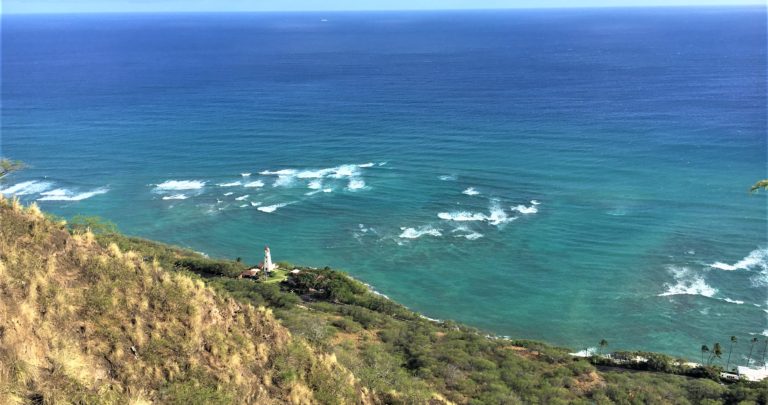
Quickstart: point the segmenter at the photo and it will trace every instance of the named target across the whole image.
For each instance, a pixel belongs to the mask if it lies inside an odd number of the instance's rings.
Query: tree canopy
[[[757,182],[750,188],[750,192],[756,192],[760,190],[761,188],[765,190],[768,190],[768,179],[764,179]]]
[[[0,158],[0,178],[1,178],[12,172],[22,169],[24,166],[23,162],[17,160],[13,160],[5,158]]]

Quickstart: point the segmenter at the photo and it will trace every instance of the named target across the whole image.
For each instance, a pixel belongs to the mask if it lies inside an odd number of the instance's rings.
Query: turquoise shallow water
[[[658,350],[697,358],[699,345],[768,333],[768,238],[766,234],[766,193],[748,195],[747,187],[766,175],[766,55],[764,8],[672,9],[336,14],[3,16],[1,153],[31,164],[0,187],[59,215],[97,214],[115,221],[124,232],[187,246],[210,255],[258,261],[263,244],[269,244],[276,259],[344,269],[390,297],[432,318],[453,319],[499,334],[583,348],[606,338],[614,349]],[[748,344],[737,346],[737,357],[747,354]]]

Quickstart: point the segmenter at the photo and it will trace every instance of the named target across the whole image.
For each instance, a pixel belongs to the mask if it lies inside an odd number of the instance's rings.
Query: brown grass
[[[202,281],[186,274],[166,272],[155,262],[146,262],[135,252],[123,252],[114,244],[105,249],[99,246],[90,232],[70,236],[62,223],[54,223],[46,219],[37,206],[24,207],[17,201],[0,198],[0,365],[0,403],[44,402],[125,403],[139,404],[182,401],[186,403],[282,403],[311,404],[319,394],[335,403],[370,402],[370,398],[350,374],[330,356],[317,355],[305,344],[306,357],[296,356],[289,343],[297,340],[275,320],[270,310],[246,305],[218,295]],[[286,359],[299,371],[291,379],[280,378],[279,364]],[[332,376],[348,388],[337,393],[318,382]]]

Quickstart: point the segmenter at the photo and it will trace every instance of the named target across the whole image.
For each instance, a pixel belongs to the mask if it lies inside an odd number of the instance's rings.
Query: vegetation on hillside
[[[0,158],[0,178],[1,178],[15,171],[22,169],[25,165],[20,161],[11,160],[6,158]]]
[[[272,308],[276,317],[296,336],[304,337],[318,352],[332,354],[385,403],[451,402],[464,404],[567,403],[663,403],[683,404],[696,403],[767,403],[768,391],[766,384],[741,383],[726,385],[716,382],[720,369],[716,367],[693,368],[672,357],[656,353],[615,353],[618,359],[643,356],[651,360],[646,363],[627,363],[625,371],[617,369],[598,357],[591,359],[574,359],[566,349],[553,347],[537,342],[499,339],[451,321],[439,322],[431,321],[386,298],[372,292],[363,284],[338,271],[303,267],[282,263],[283,267],[300,269],[279,284],[232,278],[240,269],[220,270],[242,265],[236,261],[206,259],[196,263],[219,263],[206,268],[193,269],[201,274],[216,276],[206,277],[207,283],[218,291],[239,301]],[[113,234],[96,237],[105,245],[115,243],[123,248],[145,252],[154,259],[178,269],[194,270],[177,257],[192,257],[195,253],[150,241]]]
[[[126,251],[114,244],[100,246],[91,232],[78,229],[71,235],[63,223],[50,221],[33,205],[25,209],[16,201],[0,199],[0,363],[0,403],[103,403],[107,404],[146,403],[222,404],[235,403],[373,403],[373,397],[331,356],[314,351],[303,338],[293,336],[276,320],[268,308],[254,306],[217,293],[197,275],[184,271],[166,271],[150,250]]]
[[[529,404],[768,404],[768,382],[723,384],[717,380],[718,367],[685,368],[675,359],[655,353],[641,353],[652,361],[622,369],[602,364],[601,357],[580,360],[569,355],[567,350],[536,342],[501,339],[450,321],[438,322],[429,320],[373,292],[363,284],[336,270],[303,268],[280,283],[233,278],[247,266],[239,261],[210,259],[188,250],[124,235],[94,219],[75,221],[69,224],[45,218],[35,206],[23,208],[16,201],[0,200],[0,364],[10,366],[0,368],[0,403],[36,402],[125,403],[214,403]],[[625,353],[627,360],[639,354]]]

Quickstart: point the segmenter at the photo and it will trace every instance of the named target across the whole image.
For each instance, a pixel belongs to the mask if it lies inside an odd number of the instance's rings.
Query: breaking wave
[[[470,187],[461,192],[461,193],[469,196],[473,196],[478,195],[481,193],[472,187]]]
[[[337,178],[345,178],[357,176],[360,174],[359,167],[358,165],[342,165],[333,169],[333,173],[330,177]]]
[[[695,273],[686,267],[669,266],[669,271],[675,280],[675,284],[666,283],[667,290],[663,293],[658,294],[658,296],[689,295],[700,295],[706,297],[712,297],[717,293],[717,289],[709,286],[701,275]]]
[[[41,193],[51,188],[53,183],[40,181],[32,180],[34,181],[25,181],[3,189],[0,189],[0,194],[7,195],[15,195],[19,196],[24,195]]]
[[[284,169],[275,171],[265,170],[260,172],[261,175],[278,176],[273,183],[273,187],[290,187],[298,180],[312,180],[306,185],[313,190],[322,190],[323,179],[348,179],[349,183],[347,187],[348,190],[355,190],[365,188],[365,183],[362,179],[362,173],[361,169],[375,166],[375,163],[365,163],[363,164],[347,164],[329,168],[298,170],[294,169]],[[325,193],[330,191],[323,190]]]
[[[442,175],[438,176],[438,178],[443,181],[453,181],[457,180],[457,176],[455,175]]]
[[[427,225],[416,228],[409,228],[403,227],[399,228],[403,231],[399,236],[400,238],[415,239],[427,235],[437,237],[443,236],[442,235],[441,231],[428,225]]]
[[[460,222],[467,221],[484,221],[488,218],[485,214],[481,213],[474,213],[466,211],[460,211],[456,212],[442,212],[437,214],[438,218],[445,220],[456,221]]]
[[[110,191],[106,188],[98,188],[93,190],[79,193],[66,189],[57,189],[50,191],[39,193],[43,196],[37,200],[41,201],[78,201],[87,199],[97,195],[104,194]]]
[[[491,201],[490,214],[467,212],[469,211],[447,212],[442,212],[437,214],[438,218],[445,220],[460,222],[479,221],[485,221],[492,225],[502,225],[517,219],[517,217],[509,217],[505,211],[500,206],[497,201]]]
[[[302,179],[319,179],[324,177],[328,175],[334,171],[334,168],[329,169],[309,170],[305,170],[298,173],[295,177]]]
[[[273,187],[286,187],[291,185],[294,181],[295,177],[292,175],[279,175],[277,179],[273,182]]]
[[[188,198],[189,197],[183,194],[173,194],[175,195],[171,195],[162,197],[163,200],[183,200]]]
[[[169,180],[162,183],[156,185],[155,190],[159,192],[167,191],[171,191],[188,190],[200,189],[204,187],[206,183],[205,181],[197,180]]]
[[[276,204],[268,206],[261,206],[257,208],[260,211],[267,213],[271,213],[277,210],[278,209],[294,203],[295,202],[287,202],[289,203],[284,203]]]
[[[348,185],[347,184],[347,189],[351,191],[365,188],[366,186],[365,182],[361,179],[357,178],[352,178],[351,180],[350,178]]]
[[[757,249],[750,252],[748,256],[733,264],[729,264],[721,262],[715,262],[709,266],[713,268],[726,271],[745,270],[751,269],[757,267],[764,269],[768,269],[768,248],[764,248],[762,249]]]
[[[259,180],[257,180],[255,181],[249,182],[244,184],[243,186],[249,188],[257,188],[264,187],[264,182]]]
[[[222,187],[232,187],[241,185],[241,182],[239,181],[235,181],[233,182],[223,183],[217,184],[217,186]]]
[[[463,225],[452,230],[451,232],[455,234],[454,237],[459,238],[464,238],[470,240],[476,240],[483,237],[484,235],[478,232],[472,230],[468,227]],[[463,234],[456,234],[461,232]]]
[[[520,205],[515,206],[510,208],[512,211],[516,211],[522,214],[534,214],[538,212],[538,208],[536,207],[541,204],[536,200],[532,200],[530,206]]]
[[[726,302],[735,304],[740,305],[744,304],[745,302],[741,300],[737,300],[728,298],[723,298],[722,300]]]
[[[273,171],[266,170],[259,172],[259,174],[264,175],[275,175],[279,176],[283,175],[284,176],[291,175],[295,174],[296,171],[293,169],[281,169],[283,170]]]
[[[242,195],[244,196],[236,197],[235,200],[238,201],[242,201],[248,198],[250,196],[248,195]]]

